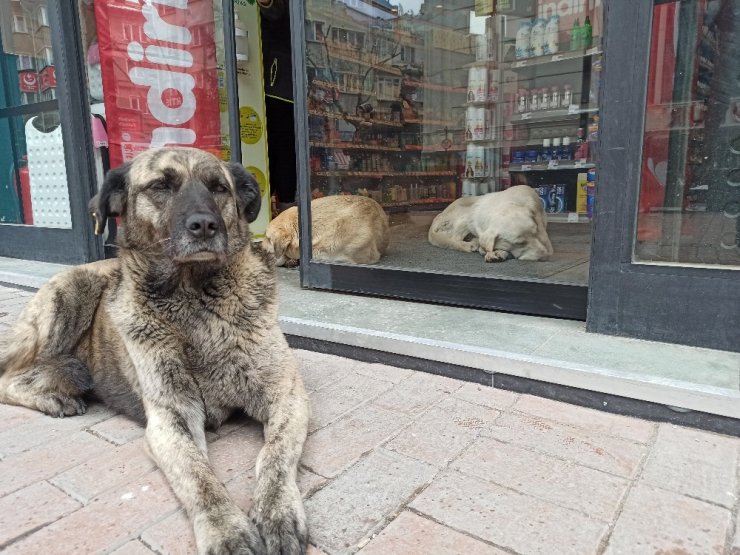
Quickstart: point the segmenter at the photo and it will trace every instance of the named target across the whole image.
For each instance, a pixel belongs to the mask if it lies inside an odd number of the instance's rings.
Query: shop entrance
[[[296,93],[296,114],[305,114],[298,126],[299,160],[305,160],[301,209],[313,217],[303,219],[301,260],[314,259],[301,265],[304,285],[527,313],[585,319],[590,266],[593,205],[598,160],[599,94],[603,49],[603,10],[600,0],[588,2],[404,2],[402,8],[386,2],[338,2],[311,0],[293,6],[296,65],[308,89]],[[322,251],[334,196],[344,196],[350,205],[360,196],[375,202],[388,217],[388,245],[377,258],[349,261]],[[366,236],[369,222],[359,217],[343,233]]]
[[[89,127],[80,131],[83,108],[78,94],[70,94],[70,85],[80,76],[76,53],[77,23],[72,4],[31,0],[0,0],[0,135],[0,255],[64,263],[78,263],[99,258],[98,245],[89,226],[86,204],[94,187],[86,153],[91,141]]]

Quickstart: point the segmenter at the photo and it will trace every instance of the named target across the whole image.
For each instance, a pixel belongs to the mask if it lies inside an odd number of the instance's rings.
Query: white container
[[[471,178],[475,176],[475,166],[476,146],[472,144],[468,144],[466,151],[466,160],[464,176],[466,178]]]
[[[529,92],[529,111],[535,111],[539,110],[539,91],[536,89],[531,89]]]
[[[517,93],[517,112],[522,113],[526,112],[528,107],[528,93],[526,89],[519,89]]]
[[[558,109],[561,105],[560,93],[560,89],[558,86],[554,86],[551,88],[550,105],[550,109]]]
[[[477,108],[473,106],[469,106],[466,111],[466,123],[465,132],[466,140],[470,140],[474,139],[474,131],[476,122],[477,112]]]
[[[475,96],[475,101],[480,102],[485,102],[487,97],[488,90],[487,83],[488,72],[486,68],[475,68],[477,74]]]
[[[545,54],[556,54],[559,50],[559,16],[553,14],[547,21],[545,29]]]
[[[479,146],[474,146],[474,177],[485,177],[487,174],[486,170],[485,149]]]
[[[532,23],[529,21],[522,21],[516,34],[515,47],[515,55],[517,59],[522,59],[530,57],[530,40],[532,28]]]
[[[564,88],[562,96],[561,105],[563,107],[569,107],[572,103],[572,89],[570,85],[564,85]]]
[[[475,92],[477,88],[477,83],[478,75],[477,68],[470,68],[469,71],[468,83],[467,96],[467,101],[471,102],[475,101]]]
[[[551,107],[550,104],[550,96],[547,88],[543,88],[540,90],[539,103],[539,110],[546,110]]]
[[[473,140],[483,140],[487,137],[485,135],[486,129],[486,109],[482,107],[475,107],[474,117]]]
[[[545,34],[546,24],[544,19],[538,17],[531,29],[530,42],[530,49],[531,55],[535,57],[545,55],[545,43],[546,45]]]
[[[499,99],[499,85],[497,71],[491,68],[488,72],[488,83],[487,100],[490,102],[497,102]]]
[[[495,125],[495,111],[491,109],[486,109],[486,126],[485,139],[495,139],[496,134]]]
[[[473,35],[473,41],[475,52],[475,56],[477,61],[486,61],[489,57],[487,38],[485,35]]]
[[[468,179],[464,179],[462,187],[462,196],[465,197],[470,196],[474,196],[476,191],[476,185],[475,181]]]

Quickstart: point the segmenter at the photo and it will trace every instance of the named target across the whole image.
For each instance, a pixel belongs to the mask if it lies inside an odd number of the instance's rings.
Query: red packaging
[[[115,167],[148,148],[160,146],[188,146],[200,148],[220,155],[221,138],[213,0],[150,0],[141,3],[128,0],[96,0],[95,7],[110,153],[111,167]]]

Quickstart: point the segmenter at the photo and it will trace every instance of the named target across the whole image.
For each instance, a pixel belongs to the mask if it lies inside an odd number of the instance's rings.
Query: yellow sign
[[[269,190],[267,180],[263,172],[259,169],[254,166],[247,166],[246,169],[248,171],[253,175],[258,183],[260,188],[260,192],[262,197],[269,193]]]
[[[478,16],[492,15],[494,11],[495,0],[475,0],[475,15]]]
[[[244,107],[240,107],[240,134],[242,142],[249,144],[256,144],[262,136],[262,123],[258,114],[252,107],[246,106]]]

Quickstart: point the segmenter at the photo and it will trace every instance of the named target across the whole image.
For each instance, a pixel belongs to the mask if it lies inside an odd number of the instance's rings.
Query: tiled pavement
[[[610,414],[416,372],[297,350],[312,401],[313,417],[299,477],[311,528],[312,553],[411,554],[494,554],[511,553],[640,555],[740,554],[740,533],[737,526],[740,491],[740,439]],[[0,551],[8,553],[47,553],[184,554],[193,552],[193,535],[175,498],[145,451],[142,428],[100,406],[92,406],[85,416],[57,420],[22,408],[0,406]],[[209,436],[209,454],[217,473],[242,508],[248,509],[254,485],[254,462],[262,441],[260,428],[246,420],[231,422]],[[31,294],[0,287],[0,335],[13,320]]]

